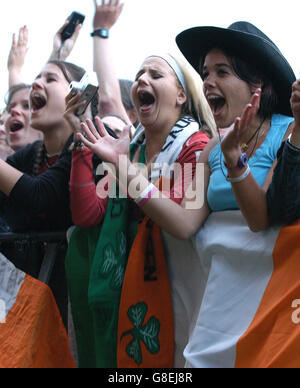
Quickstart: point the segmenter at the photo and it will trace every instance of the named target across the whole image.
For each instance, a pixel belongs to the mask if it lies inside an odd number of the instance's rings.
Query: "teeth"
[[[37,93],[32,93],[31,96],[31,105],[33,110],[38,110],[45,106],[46,105],[46,101],[44,97]]]
[[[206,98],[209,100],[215,100],[223,97],[220,96],[212,95],[211,95]]]

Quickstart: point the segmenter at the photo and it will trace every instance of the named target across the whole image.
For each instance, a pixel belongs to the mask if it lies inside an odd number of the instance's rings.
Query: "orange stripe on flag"
[[[260,305],[252,323],[246,333],[242,336],[237,345],[237,349],[236,368],[300,368],[300,358],[299,354],[300,344],[300,325],[293,322],[292,315],[294,311],[292,304],[294,300],[300,299],[300,246],[299,242],[300,230],[300,221],[290,226],[286,227],[281,230],[273,252],[274,270],[271,278]]]
[[[68,337],[55,301],[51,291],[46,285],[26,275],[24,280],[18,293],[16,301],[6,316],[5,323],[0,324],[0,368],[74,368],[75,364],[69,351]]]

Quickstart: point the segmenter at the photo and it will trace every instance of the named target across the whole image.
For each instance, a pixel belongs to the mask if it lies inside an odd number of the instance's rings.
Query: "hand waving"
[[[9,71],[13,69],[20,71],[21,71],[24,64],[26,55],[28,51],[28,27],[24,26],[20,28],[19,33],[18,39],[16,39],[16,34],[13,34],[13,37],[11,49],[9,54],[8,59],[7,67]]]
[[[126,126],[122,132],[119,139],[115,139],[108,134],[102,122],[99,117],[96,117],[96,122],[99,132],[93,124],[91,120],[86,120],[86,123],[82,123],[81,127],[86,137],[85,137],[80,133],[77,134],[79,140],[81,140],[85,146],[92,150],[99,158],[108,163],[112,163],[118,170],[119,164],[119,157],[123,155],[129,157],[130,135],[130,130],[131,126]]]
[[[105,28],[109,29],[115,24],[119,17],[123,9],[124,4],[120,4],[120,0],[111,0],[106,4],[105,0],[101,0],[99,6],[97,0],[94,0],[95,9],[94,24],[94,29]]]
[[[241,153],[241,147],[244,133],[246,132],[249,126],[259,110],[261,94],[261,89],[257,89],[251,99],[249,104],[247,104],[241,116],[236,119],[234,125],[227,132],[221,143],[221,148],[226,160],[229,165],[234,164],[236,160],[240,157]]]

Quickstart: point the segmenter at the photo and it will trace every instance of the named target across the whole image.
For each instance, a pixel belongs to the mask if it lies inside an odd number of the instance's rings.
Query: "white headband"
[[[170,67],[172,68],[176,75],[181,85],[184,90],[185,94],[187,94],[187,88],[185,78],[183,73],[180,67],[176,61],[171,55],[167,54],[161,54],[163,55],[158,54],[160,55],[152,55],[148,57],[157,57],[162,59],[167,62]]]

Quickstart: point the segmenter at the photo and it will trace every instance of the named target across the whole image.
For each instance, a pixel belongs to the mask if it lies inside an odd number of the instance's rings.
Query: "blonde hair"
[[[177,55],[171,54],[171,56],[177,63],[180,68],[185,79],[186,86],[186,90],[185,92],[187,100],[183,107],[183,112],[181,114],[191,116],[195,120],[201,125],[203,131],[211,138],[217,136],[217,132],[216,125],[211,109],[205,97],[203,89],[203,82],[200,76],[183,56],[180,54]]]

